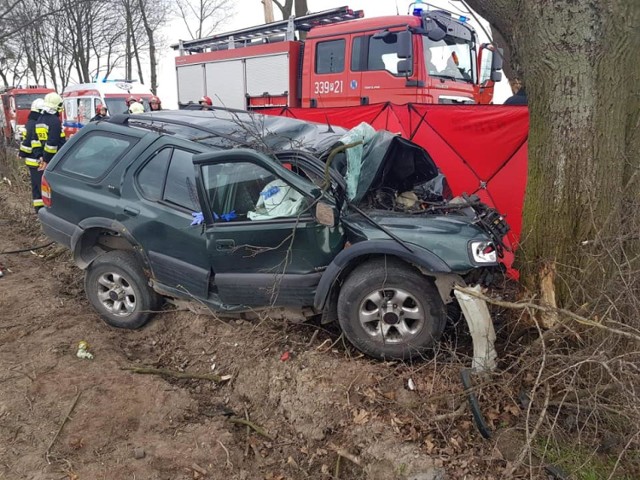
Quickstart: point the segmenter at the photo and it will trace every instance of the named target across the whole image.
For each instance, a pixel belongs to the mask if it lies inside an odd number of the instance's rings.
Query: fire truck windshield
[[[36,94],[33,93],[29,94],[19,94],[15,95],[15,99],[16,109],[22,110],[26,109],[30,109],[32,102],[38,98],[44,98],[45,93],[40,93]]]
[[[472,48],[472,42],[459,38],[448,35],[441,40],[437,41],[430,40],[427,36],[423,36],[423,41],[425,60],[425,64],[430,77],[446,78],[471,83],[476,83],[475,60]]]

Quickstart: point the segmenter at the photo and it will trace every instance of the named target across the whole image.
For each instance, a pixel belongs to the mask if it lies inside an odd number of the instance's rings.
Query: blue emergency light
[[[417,1],[413,3],[414,7],[412,13],[412,15],[420,17],[422,17],[423,11],[424,9],[422,0],[417,0]]]

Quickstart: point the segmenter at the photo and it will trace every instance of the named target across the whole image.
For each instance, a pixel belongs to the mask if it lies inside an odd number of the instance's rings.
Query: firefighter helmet
[[[141,103],[137,102],[133,102],[129,107],[129,112],[132,114],[137,114],[144,113],[144,107]]]
[[[63,101],[61,96],[54,92],[52,92],[47,94],[44,98],[44,104],[43,108],[46,108],[57,111],[61,111],[63,106]]]
[[[43,98],[37,98],[32,102],[31,107],[31,111],[38,112],[40,112],[43,108],[45,103]]]
[[[132,103],[139,101],[135,98],[136,97],[130,96],[126,99],[126,103],[127,107],[130,107]]]
[[[108,112],[106,105],[100,104],[99,103],[96,107],[95,113],[98,115],[102,113],[100,112],[104,109],[106,114],[107,110]]]
[[[203,105],[212,106],[213,104],[212,99],[208,96],[204,96],[199,100],[199,104]]]
[[[149,104],[151,105],[155,104],[159,106],[161,105],[161,101],[159,97],[155,96],[152,96],[149,100]]]

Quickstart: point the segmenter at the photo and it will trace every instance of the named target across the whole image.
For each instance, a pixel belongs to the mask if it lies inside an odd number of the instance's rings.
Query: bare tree
[[[175,6],[176,12],[183,20],[192,39],[198,39],[212,35],[232,14],[233,10],[233,0],[176,0]]]
[[[288,0],[282,1],[276,0],[272,0],[278,7],[284,19],[288,19],[292,14],[295,10],[295,16],[298,17],[308,14],[308,9],[307,0]]]
[[[158,83],[157,72],[157,41],[156,32],[159,26],[166,22],[166,14],[168,5],[162,1],[138,0],[138,4],[142,22],[148,43],[148,47],[150,70],[150,88],[154,94],[157,92]]]

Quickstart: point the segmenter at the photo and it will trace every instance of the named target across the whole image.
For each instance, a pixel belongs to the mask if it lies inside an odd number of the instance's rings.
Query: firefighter
[[[90,122],[99,121],[104,119],[108,117],[107,116],[108,111],[106,106],[101,104],[96,107],[96,114],[90,121]]]
[[[25,164],[28,168],[30,177],[32,193],[32,205],[36,212],[43,207],[43,202],[41,196],[41,180],[43,172],[38,169],[42,155],[42,145],[36,133],[36,125],[41,115],[42,108],[44,107],[44,99],[38,98],[32,102],[31,109],[25,127],[23,134],[23,139],[19,149],[19,157],[24,159]]]
[[[152,96],[149,100],[150,111],[157,111],[162,110],[161,102],[160,98],[156,96]]]
[[[46,95],[44,99],[44,104],[41,115],[36,124],[36,133],[43,147],[42,157],[38,169],[43,172],[47,165],[66,141],[64,130],[62,128],[60,113],[62,112],[63,104],[62,97],[58,94],[53,92]]]
[[[130,106],[135,102],[137,102],[137,100],[135,97],[131,96],[129,96],[125,101],[127,108],[123,113],[127,114],[130,113]]]
[[[142,103],[137,102],[133,102],[129,107],[129,109],[128,113],[133,114],[140,114],[145,112],[144,107]]]
[[[201,104],[201,110],[208,110],[213,104],[212,99],[208,96],[203,96],[199,101],[200,106]]]

